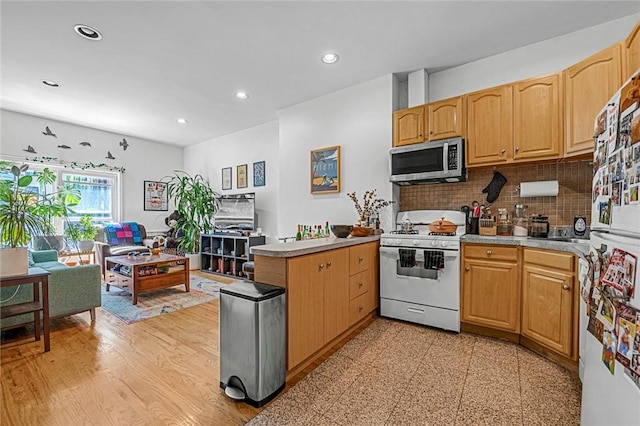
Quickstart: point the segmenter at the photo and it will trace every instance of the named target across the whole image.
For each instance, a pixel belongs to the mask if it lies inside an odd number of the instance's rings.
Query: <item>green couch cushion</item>
[[[34,266],[34,262],[33,255],[31,251],[32,250],[28,250],[28,263],[29,267],[33,267]]]
[[[49,271],[58,270],[68,269],[70,268],[62,263],[55,261],[48,261],[46,262],[41,262],[36,264],[35,266],[36,266]]]

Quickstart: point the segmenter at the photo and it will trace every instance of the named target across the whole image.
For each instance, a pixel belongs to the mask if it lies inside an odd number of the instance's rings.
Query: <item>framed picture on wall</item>
[[[237,166],[237,188],[247,188],[248,184],[247,177],[247,164],[243,164],[245,165],[241,165]]]
[[[311,151],[310,162],[311,194],[337,193],[340,192],[340,146],[332,146]]]
[[[155,181],[144,181],[144,194],[143,198],[144,202],[144,211],[168,211],[168,196],[167,183]]]
[[[233,168],[229,167],[227,168],[223,168],[222,171],[222,189],[224,190],[228,190],[232,189],[232,169]]]
[[[253,162],[253,183],[254,187],[265,186],[265,161]]]

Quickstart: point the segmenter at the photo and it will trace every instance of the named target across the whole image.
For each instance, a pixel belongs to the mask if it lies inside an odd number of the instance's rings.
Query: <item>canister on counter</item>
[[[574,235],[577,236],[584,236],[586,232],[586,217],[584,216],[578,215],[574,217]]]

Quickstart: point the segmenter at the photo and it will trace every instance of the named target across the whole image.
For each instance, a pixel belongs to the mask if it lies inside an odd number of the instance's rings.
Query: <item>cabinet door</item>
[[[517,263],[469,259],[465,259],[464,263],[462,283],[462,321],[468,323],[499,329],[516,333],[520,331],[520,282]]]
[[[534,159],[551,159],[560,158],[562,153],[562,113],[561,84],[560,73],[547,76],[526,80],[514,84],[514,160],[528,161]]]
[[[393,117],[394,134],[393,141],[393,146],[400,146],[418,143],[425,141],[424,132],[424,105],[396,111],[394,112]]]
[[[349,327],[349,304],[350,300],[349,289],[350,282],[349,277],[349,248],[345,248],[325,252],[322,256],[325,260],[322,274],[324,291],[323,296],[324,309],[323,316],[323,344],[327,343],[344,331]]]
[[[291,369],[322,347],[324,343],[323,326],[324,294],[323,283],[325,255],[321,253],[296,257],[289,259],[287,268],[288,284],[287,288],[288,334],[288,347],[287,368]]]
[[[623,82],[630,78],[640,67],[640,21],[630,33],[626,40],[622,42],[622,46],[623,50],[622,55],[623,64],[622,79]]]
[[[512,158],[513,139],[512,96],[512,87],[508,85],[485,90],[466,95],[467,115],[467,166],[494,164],[500,164],[506,162]]]
[[[427,122],[429,131],[428,138],[429,141],[437,140],[459,136],[463,136],[464,115],[463,102],[463,97],[457,97],[427,104],[428,114]]]
[[[573,296],[574,286],[572,275],[541,268],[525,264],[523,272],[522,321],[522,330],[521,334],[555,351],[568,357],[572,357]]]
[[[563,74],[565,93],[565,155],[570,156],[593,152],[594,145],[593,141],[594,125],[594,120],[597,114],[614,93],[621,86],[620,57],[620,45],[616,44],[580,62],[565,70]]]

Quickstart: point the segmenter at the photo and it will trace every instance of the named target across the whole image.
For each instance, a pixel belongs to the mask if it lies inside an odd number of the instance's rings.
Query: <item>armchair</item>
[[[141,224],[134,222],[123,222],[121,223],[109,224],[100,229],[94,243],[94,248],[96,255],[96,261],[100,266],[102,275],[105,276],[105,258],[111,256],[125,255],[131,251],[147,253],[156,244],[153,240],[148,238],[145,227]]]

